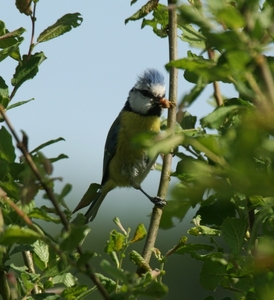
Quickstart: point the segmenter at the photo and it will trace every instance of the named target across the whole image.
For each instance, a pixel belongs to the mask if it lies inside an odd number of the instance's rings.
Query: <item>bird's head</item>
[[[168,101],[164,99],[165,95],[165,89],[164,78],[162,74],[158,71],[154,69],[146,69],[138,78],[137,82],[131,90],[126,104],[127,109],[140,114],[145,115],[154,115],[161,116],[162,107],[166,107],[163,105],[163,101]]]

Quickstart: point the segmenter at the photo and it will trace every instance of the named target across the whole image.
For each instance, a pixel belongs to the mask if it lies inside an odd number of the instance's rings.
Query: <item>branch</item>
[[[22,153],[37,179],[47,194],[49,199],[52,203],[55,209],[57,214],[58,214],[65,229],[67,232],[69,229],[69,224],[58,203],[51,188],[45,183],[23,142],[21,142],[17,134],[13,128],[9,120],[6,115],[4,108],[0,104],[0,113],[5,121],[17,143],[17,147]],[[97,287],[104,299],[110,299],[104,287],[97,276],[95,274],[92,269],[87,262],[85,265],[85,272]],[[23,213],[11,200],[5,199],[9,204],[25,222],[30,228],[41,234],[28,216]],[[42,239],[48,244],[52,247],[54,247],[56,252],[61,256],[64,254],[55,246],[52,243],[47,237],[41,235],[41,239]],[[79,245],[77,248],[78,253],[81,255],[83,254],[82,250]],[[69,260],[71,265],[79,269],[79,267],[71,260]]]
[[[223,99],[222,97],[219,83],[216,81],[213,82],[214,95],[217,105],[218,106],[224,105],[223,104]],[[207,51],[208,55],[209,58],[213,60],[214,60],[214,51],[212,49],[208,49]]]
[[[152,212],[148,233],[142,255],[145,261],[149,262],[152,254],[151,250],[155,244],[159,228],[159,226],[162,214],[162,208],[155,205]],[[177,49],[177,22],[176,1],[172,0],[168,0],[169,18],[169,61],[175,60],[178,58]],[[158,194],[161,198],[165,198],[167,193],[168,188],[170,179],[170,171],[172,159],[172,150],[171,153],[164,155],[163,164],[160,181],[159,185]],[[178,70],[172,67],[170,71],[169,94],[169,100],[175,104],[177,99]],[[174,129],[176,122],[176,105],[172,105],[168,112],[167,127],[172,133]],[[142,274],[146,271],[140,268],[137,271],[138,274]]]

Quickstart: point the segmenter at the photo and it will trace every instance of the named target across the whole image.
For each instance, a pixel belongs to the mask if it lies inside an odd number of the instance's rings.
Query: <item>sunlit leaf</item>
[[[30,229],[26,228],[22,228],[16,225],[13,225],[6,228],[5,231],[0,234],[0,243],[4,245],[22,244],[31,244],[41,237],[38,233]]]
[[[135,21],[140,19],[144,17],[156,8],[158,4],[159,0],[150,0],[135,13],[130,17],[125,20],[125,24],[126,24],[130,21]]]
[[[11,82],[14,87],[18,88],[26,81],[35,77],[38,72],[38,68],[39,66],[46,58],[43,52],[39,52],[41,53],[36,53],[30,56],[30,57],[26,55],[23,56],[23,60],[20,62],[16,68],[15,74],[14,74]]]
[[[130,241],[132,243],[139,241],[145,238],[146,236],[146,229],[144,225],[144,224],[140,223],[142,224],[139,224],[135,231],[134,236]]]
[[[45,42],[52,39],[57,37],[65,33],[70,31],[73,28],[80,26],[83,20],[83,19],[79,13],[75,13],[71,14],[67,14],[62,17],[56,21],[57,22],[50,26],[46,29],[38,36],[37,41],[38,43]]]

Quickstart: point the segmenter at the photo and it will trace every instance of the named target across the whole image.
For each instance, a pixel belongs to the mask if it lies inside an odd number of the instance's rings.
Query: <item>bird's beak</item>
[[[172,104],[168,99],[164,98],[158,98],[160,99],[156,99],[155,102],[158,103],[159,103],[162,108],[169,108],[173,105]]]

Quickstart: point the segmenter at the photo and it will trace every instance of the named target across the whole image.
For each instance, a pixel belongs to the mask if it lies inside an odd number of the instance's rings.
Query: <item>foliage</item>
[[[172,176],[179,182],[171,192],[172,199],[164,210],[161,226],[166,229],[173,227],[174,217],[181,221],[191,206],[197,209],[193,224],[175,246],[164,255],[154,247],[153,252],[159,263],[160,270],[152,270],[149,264],[133,249],[128,254],[128,249],[147,236],[145,228],[141,223],[133,235],[123,227],[118,218],[114,220],[119,229],[111,232],[105,250],[112,262],[104,260],[101,265],[106,275],[94,274],[89,264],[95,253],[81,250],[81,246],[89,231],[89,227],[85,225],[81,213],[70,225],[71,213],[64,200],[72,187],[67,183],[60,194],[54,193],[54,180],[52,176],[52,163],[67,157],[63,154],[55,158],[46,158],[40,150],[63,139],[59,138],[44,143],[32,151],[28,151],[28,137],[24,132],[21,141],[14,132],[10,133],[10,126],[5,111],[29,102],[10,103],[16,92],[26,80],[33,79],[39,71],[39,66],[46,58],[43,52],[32,54],[36,45],[59,36],[80,25],[83,18],[77,13],[65,15],[38,35],[36,43],[32,42],[26,55],[21,55],[20,48],[26,29],[19,28],[10,32],[5,28],[4,22],[0,20],[0,61],[11,58],[19,62],[11,82],[12,92],[4,79],[0,76],[0,103],[1,121],[7,122],[0,129],[0,294],[3,299],[82,299],[96,289],[82,285],[74,274],[76,270],[85,274],[93,281],[105,299],[135,299],[142,294],[153,299],[165,296],[169,288],[162,283],[165,265],[170,255],[187,255],[201,262],[200,285],[208,290],[215,291],[218,287],[233,291],[235,299],[272,299],[274,295],[274,249],[273,245],[274,229],[273,147],[274,87],[273,81],[274,59],[267,52],[273,41],[274,16],[273,1],[220,0],[192,1],[187,4],[177,4],[179,39],[190,46],[187,56],[166,64],[166,69],[177,68],[184,71],[184,79],[193,84],[193,88],[178,102],[178,124],[175,132],[164,131],[161,139],[140,140],[151,152],[166,153],[172,148],[177,159]],[[142,27],[150,26],[155,34],[164,39],[169,35],[169,15],[166,5],[150,0],[132,16],[126,19],[126,23],[142,19]],[[196,125],[198,117],[189,114],[186,110],[198,97],[208,85],[213,83],[216,106],[212,112],[200,120],[200,126]],[[31,17],[35,25],[35,9],[38,1],[15,1],[19,11]],[[63,225],[64,229],[56,236],[51,236],[34,221],[38,219]],[[140,268],[145,269],[146,273],[140,277],[121,268],[125,255]],[[36,273],[29,264],[17,266],[9,262],[17,252],[22,253],[26,261],[33,261],[40,272]],[[229,84],[239,93],[237,99],[221,95],[218,82]],[[36,207],[34,199],[41,187],[53,206]],[[12,134],[24,156],[19,161],[16,156]],[[186,235],[204,238],[204,243],[189,243]],[[61,284],[63,288],[61,294],[45,292]]]

